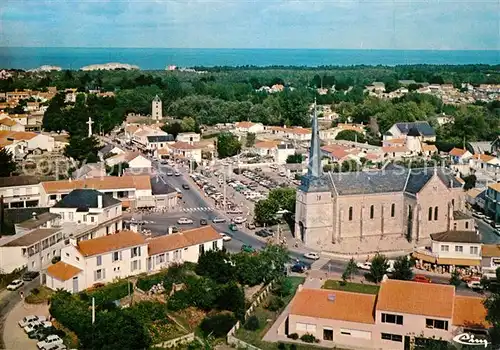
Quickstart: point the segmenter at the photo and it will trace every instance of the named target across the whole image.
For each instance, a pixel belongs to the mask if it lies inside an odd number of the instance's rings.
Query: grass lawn
[[[277,312],[273,312],[264,308],[272,294],[270,294],[268,298],[256,308],[254,314],[259,320],[259,328],[255,331],[250,331],[243,328],[243,325],[236,333],[236,337],[263,350],[278,350],[278,343],[270,343],[262,341],[263,337],[281,313],[281,310]],[[283,299],[286,306],[293,297],[298,286],[300,284],[304,282],[304,277],[287,277],[291,282],[293,286],[292,293]],[[315,347],[305,345],[297,344],[297,349],[301,350],[318,349]]]
[[[44,286],[40,286],[38,287],[33,289],[29,295],[25,297],[25,302],[29,304],[38,304],[47,303],[47,302],[50,297],[54,292],[54,291]],[[38,293],[36,293],[36,290],[38,290]]]
[[[333,280],[327,280],[324,284],[322,288],[327,289],[345,291],[350,292],[354,292],[368,294],[377,294],[379,290],[379,286],[375,285],[348,282],[344,285],[341,284],[341,281]]]

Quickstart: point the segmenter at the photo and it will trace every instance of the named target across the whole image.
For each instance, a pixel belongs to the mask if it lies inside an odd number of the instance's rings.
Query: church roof
[[[410,136],[417,137],[421,136],[421,134],[418,129],[415,126],[411,128],[408,132],[407,136]]]
[[[415,122],[405,122],[397,123],[395,124],[402,134],[408,134],[409,132],[412,128],[416,128],[421,135],[426,136],[435,136],[435,132],[428,122],[424,121],[417,121]]]

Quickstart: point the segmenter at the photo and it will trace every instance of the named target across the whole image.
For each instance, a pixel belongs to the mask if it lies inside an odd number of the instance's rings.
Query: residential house
[[[491,268],[496,270],[496,269],[500,267],[500,244],[483,244],[481,252],[482,261],[481,262],[481,266],[483,269],[486,268]]]
[[[21,175],[23,176],[4,177],[0,178],[0,196],[3,196],[4,203],[6,208],[22,208],[43,206],[41,201],[40,190],[40,182],[47,179],[42,177]]]
[[[288,317],[279,318],[285,320],[277,328],[277,333],[274,337],[285,340],[288,335],[297,333],[299,337],[309,333],[319,340],[319,346],[331,348],[335,347],[355,349],[384,349],[399,350],[408,349],[411,343],[415,343],[416,347],[425,348],[431,338],[435,342],[452,342],[455,335],[465,332],[474,332],[479,339],[478,333],[485,332],[491,326],[486,320],[486,311],[481,298],[459,296],[455,294],[455,287],[450,285],[430,284],[407,281],[384,279],[377,295],[355,293],[334,290],[306,288],[301,285],[291,302]]]
[[[147,145],[146,149],[153,152],[162,149],[168,149],[168,145],[175,142],[173,135],[168,134],[166,135],[155,135],[147,136]]]
[[[496,223],[500,223],[500,182],[493,184],[489,185],[486,191],[485,206],[485,213],[492,218]]]
[[[474,154],[469,160],[469,164],[471,168],[476,169],[480,169],[491,170],[495,171],[498,168],[500,168],[500,159],[494,156],[486,154]]]
[[[384,135],[384,140],[388,140],[396,138],[406,138],[408,134],[411,129],[416,129],[421,137],[422,142],[436,142],[436,135],[434,130],[427,121],[417,121],[415,122],[403,122],[394,124]]]
[[[47,135],[31,132],[2,131],[0,131],[0,141],[6,141],[22,145],[23,152],[29,152],[34,150],[39,149],[43,151],[52,152],[55,147],[55,142],[53,137]]]
[[[411,152],[407,147],[403,146],[388,146],[386,147],[382,147],[382,150],[386,157],[390,159],[401,159],[403,158],[411,155]]]
[[[135,152],[127,151],[110,157],[105,160],[106,165],[112,167],[121,163],[128,163],[129,168],[136,169],[142,169],[146,168],[149,169],[152,165],[150,160],[142,155],[140,152]]]
[[[184,142],[192,145],[201,141],[201,135],[197,133],[191,132],[186,132],[184,133],[179,133],[176,138],[176,141],[180,142]]]
[[[280,164],[286,164],[286,161],[289,156],[294,154],[296,153],[296,149],[293,144],[283,142],[277,145],[276,153],[274,159],[275,159],[275,163]]]
[[[261,141],[255,143],[253,149],[253,151],[262,157],[274,157],[276,149],[280,141]]]
[[[98,155],[101,161],[102,161],[106,158],[108,158],[113,155],[117,155],[125,153],[126,152],[122,149],[112,144],[106,144],[105,146],[100,149],[99,148]]]
[[[454,164],[464,164],[473,156],[468,150],[464,149],[456,148],[455,146],[449,153],[451,160]]]
[[[264,131],[264,125],[261,123],[255,123],[248,121],[245,121],[241,122],[236,122],[234,126],[235,127],[234,131],[241,134],[252,133],[256,134],[265,132]]]
[[[477,142],[468,142],[466,145],[468,150],[470,150],[473,154],[477,155],[478,154],[490,153],[493,151],[492,148],[492,143],[489,141],[479,141]]]
[[[25,131],[25,127],[21,124],[10,118],[6,117],[7,118],[0,119],[0,131],[12,131],[23,132]]]
[[[98,178],[107,176],[106,169],[105,165],[102,163],[84,163],[83,166],[76,170],[72,173],[72,179],[75,179]]]
[[[311,129],[307,128],[299,127],[293,127],[289,128],[285,126],[286,127],[279,127],[273,126],[268,128],[267,126],[266,131],[275,137],[283,139],[287,139],[295,141],[307,141],[311,140]]]
[[[196,161],[194,162],[201,163],[202,157],[202,148],[196,144],[190,144],[185,142],[177,141],[169,146],[170,154],[175,158]]]

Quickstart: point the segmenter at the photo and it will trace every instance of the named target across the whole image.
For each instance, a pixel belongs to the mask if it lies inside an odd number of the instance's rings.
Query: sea
[[[500,50],[464,50],[460,51],[428,50],[413,50],[305,49],[198,49],[176,48],[70,48],[16,47],[0,47],[0,69],[33,69],[45,65],[52,65],[75,70],[87,65],[114,62],[136,65],[143,70],[162,70],[171,65],[187,68],[197,66],[211,67],[218,66],[305,66],[309,67],[326,66],[381,65],[391,66],[396,65],[425,64],[452,65],[477,64],[500,64]]]

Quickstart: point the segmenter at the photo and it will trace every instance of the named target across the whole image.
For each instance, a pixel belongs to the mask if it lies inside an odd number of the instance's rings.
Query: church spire
[[[322,172],[321,163],[321,156],[320,143],[318,121],[317,117],[316,98],[314,101],[314,113],[312,121],[312,131],[310,147],[309,153],[308,176],[317,178],[321,176]]]

